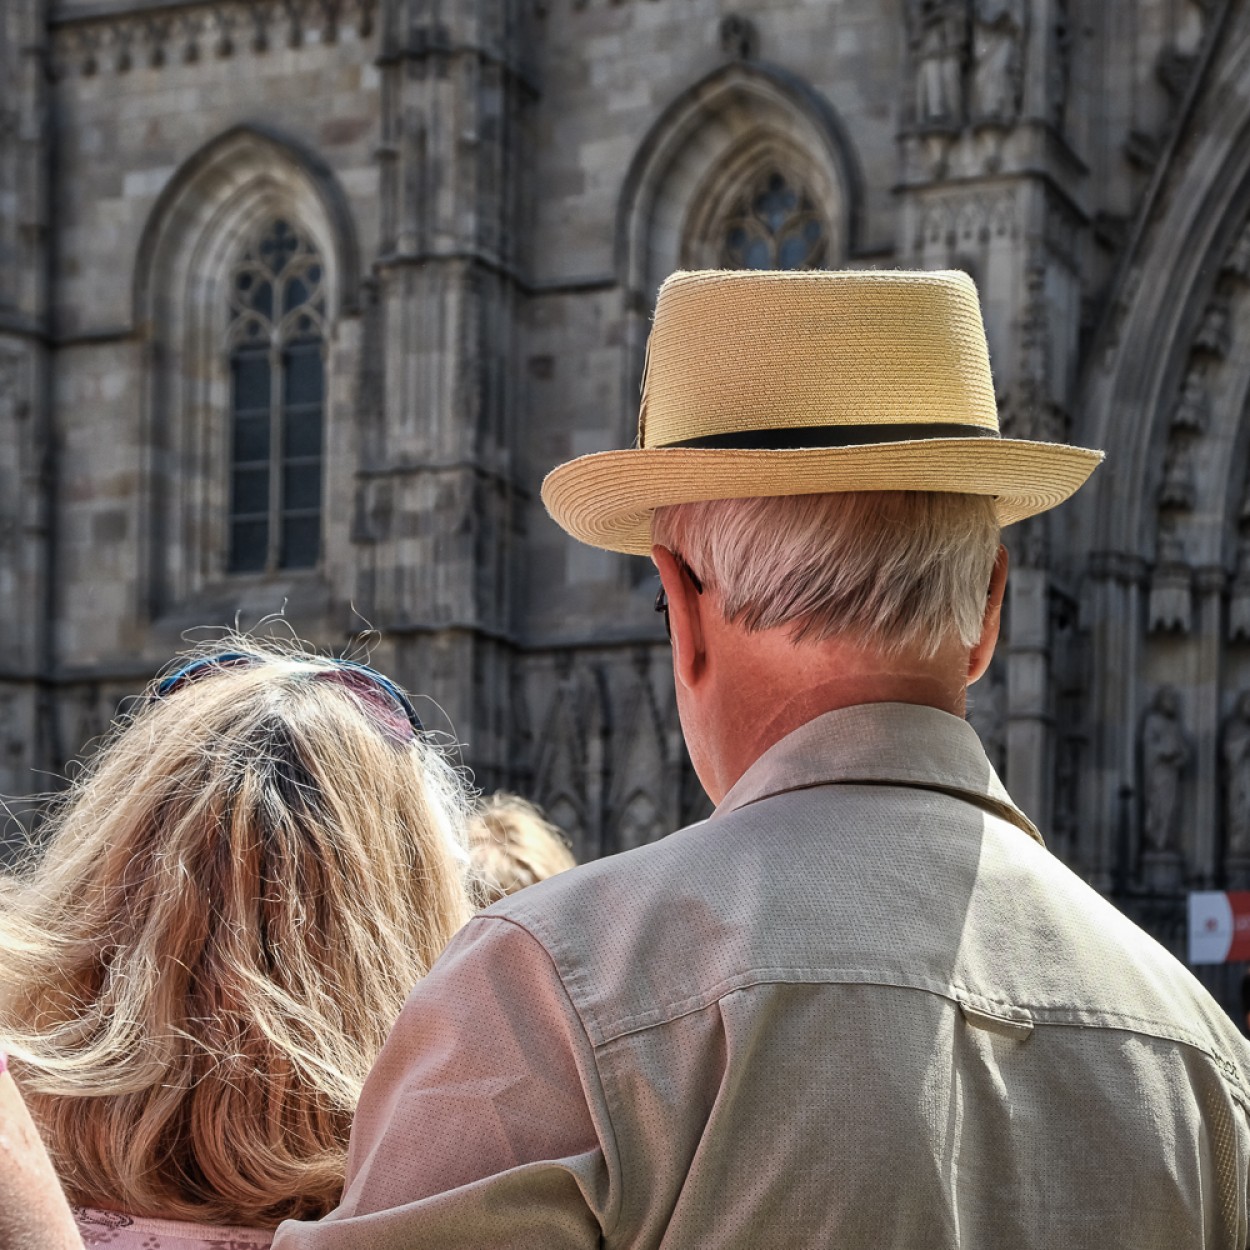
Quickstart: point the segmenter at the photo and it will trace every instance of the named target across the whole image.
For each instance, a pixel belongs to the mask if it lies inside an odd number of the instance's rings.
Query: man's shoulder
[[[910,787],[827,785],[769,796],[631,851],[599,860],[530,887],[482,913],[522,927],[543,947],[596,1042],[645,1020],[658,1022],[769,977],[832,985],[856,983],[906,988],[1026,1011],[1036,1022],[1142,1032],[1200,1047],[1247,1071],[1246,1047],[1227,1017],[1184,965],[1020,828],[956,796]]]
[[[585,924],[618,923],[622,911],[634,917],[646,911],[655,901],[656,888],[675,872],[685,869],[709,869],[713,864],[704,849],[714,836],[706,820],[672,832],[651,843],[585,863],[537,883],[488,907],[481,916],[502,918],[524,927],[541,940],[572,924],[583,932]]]

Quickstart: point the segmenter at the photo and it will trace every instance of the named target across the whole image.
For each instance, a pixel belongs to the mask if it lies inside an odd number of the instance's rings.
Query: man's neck
[[[950,647],[932,658],[914,655],[888,656],[855,648],[838,641],[794,644],[783,638],[766,640],[757,635],[736,655],[734,664],[721,672],[717,695],[722,705],[712,721],[720,730],[712,751],[713,775],[705,780],[716,802],[761,755],[781,739],[822,714],[853,705],[890,702],[926,705],[963,717],[966,697],[966,652]]]

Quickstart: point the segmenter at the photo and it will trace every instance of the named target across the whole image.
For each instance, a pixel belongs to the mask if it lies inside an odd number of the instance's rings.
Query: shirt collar
[[[1016,806],[989,761],[975,731],[965,720],[932,707],[901,703],[859,704],[820,715],[777,742],[749,767],[716,808],[713,819],[770,796],[787,791],[835,783],[893,784],[933,789],[970,800],[1015,825],[1044,845],[1040,831]]]

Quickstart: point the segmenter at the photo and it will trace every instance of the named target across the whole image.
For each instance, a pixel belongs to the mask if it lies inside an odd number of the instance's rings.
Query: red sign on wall
[[[1189,898],[1189,964],[1199,964],[1250,961],[1250,891],[1235,891],[1227,892],[1206,891],[1190,893]]]

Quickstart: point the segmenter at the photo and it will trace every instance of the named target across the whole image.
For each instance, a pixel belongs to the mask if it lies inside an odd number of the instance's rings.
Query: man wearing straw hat
[[[651,555],[660,570],[683,733],[715,814],[657,843],[545,881],[473,919],[412,997],[365,1088],[354,1128],[343,1206],[322,1225],[284,1225],[275,1247],[424,1247],[1245,1247],[1250,1239],[1250,1064],[1238,1031],[1184,968],[1053,858],[999,781],[963,715],[967,686],[986,670],[995,642],[1007,568],[998,529],[1064,501],[1098,464],[1099,452],[1001,438],[976,292],[962,273],[675,274],[661,290],[650,344],[637,448],[585,457],[555,469],[543,487],[549,511],[576,538],[611,550]]]

